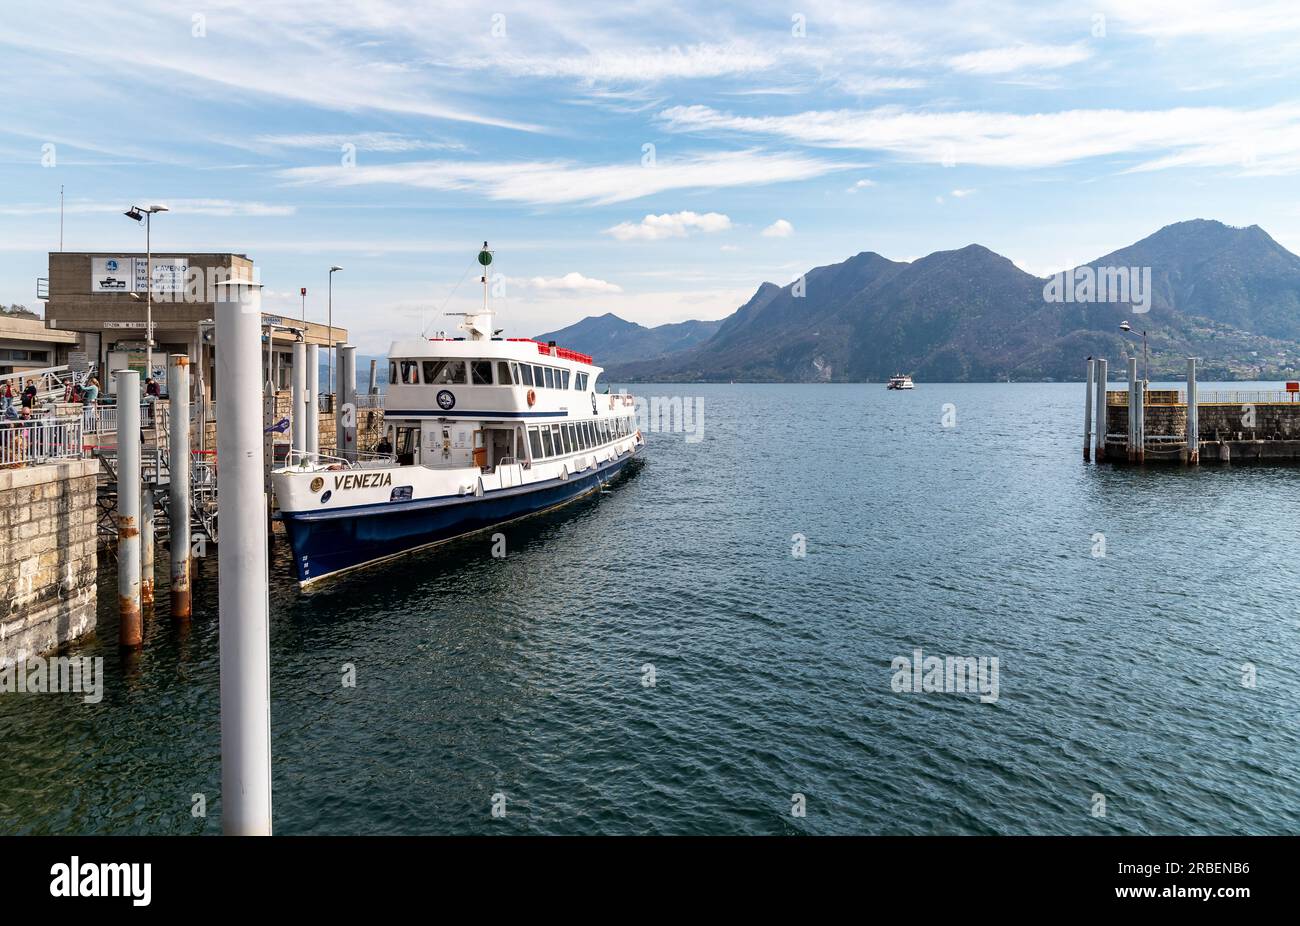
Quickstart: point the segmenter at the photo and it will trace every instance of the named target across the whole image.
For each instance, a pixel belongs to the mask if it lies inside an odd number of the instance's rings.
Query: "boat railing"
[[[295,469],[304,471],[356,469],[363,469],[396,464],[396,457],[392,454],[375,453],[359,451],[355,452],[356,459],[349,459],[336,455],[295,449],[291,449],[286,456],[284,468],[291,470]]]

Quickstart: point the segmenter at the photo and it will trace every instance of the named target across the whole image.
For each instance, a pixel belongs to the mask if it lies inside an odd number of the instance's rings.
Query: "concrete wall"
[[[96,620],[96,477],[100,465],[94,459],[47,464],[0,471],[0,530],[6,540],[0,544],[0,585],[4,598],[0,605],[0,667],[49,651],[94,629]]]
[[[1296,440],[1300,439],[1300,403],[1265,404],[1246,405],[1198,405],[1199,435],[1202,441],[1221,440]],[[1149,405],[1144,410],[1146,436],[1186,436],[1186,405]],[[1124,435],[1127,431],[1128,406],[1107,405],[1107,433]]]

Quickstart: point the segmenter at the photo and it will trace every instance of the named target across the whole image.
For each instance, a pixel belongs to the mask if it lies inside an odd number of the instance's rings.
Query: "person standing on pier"
[[[29,410],[34,408],[37,391],[34,380],[28,378],[26,387],[23,391],[22,396],[22,407]]]
[[[96,404],[99,392],[99,384],[97,379],[92,377],[84,388],[83,395],[83,401],[86,406],[93,406]]]
[[[0,396],[3,400],[3,414],[7,417],[13,405],[14,391],[10,381],[6,381],[0,391]]]

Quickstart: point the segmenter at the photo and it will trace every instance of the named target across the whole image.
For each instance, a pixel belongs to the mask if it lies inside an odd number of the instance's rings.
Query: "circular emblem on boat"
[[[436,396],[436,400],[439,406],[444,410],[449,410],[453,408],[456,402],[454,394],[448,390],[440,390]]]
[[[322,477],[317,476],[310,482],[310,491],[314,493],[320,491],[324,484],[324,481]]]
[[[327,490],[321,497],[320,502],[323,504],[327,503],[332,496],[332,490]]]

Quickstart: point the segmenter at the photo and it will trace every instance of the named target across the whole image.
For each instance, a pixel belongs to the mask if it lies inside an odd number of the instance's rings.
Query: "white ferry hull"
[[[431,545],[438,544],[556,508],[599,490],[639,456],[644,445],[638,442],[617,456],[574,474],[484,491],[480,494],[458,494],[344,506],[280,511],[293,555],[294,573],[302,586],[333,575]],[[373,478],[404,478],[400,468],[365,471]],[[326,472],[321,477],[342,477],[347,474]]]

